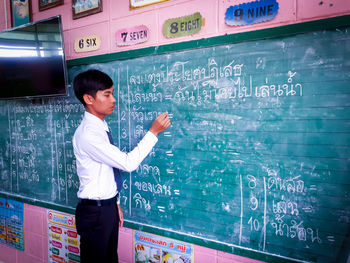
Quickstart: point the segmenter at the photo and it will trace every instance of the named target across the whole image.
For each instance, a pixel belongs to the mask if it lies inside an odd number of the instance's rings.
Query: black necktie
[[[119,169],[118,169],[114,167],[113,166],[113,171],[115,180],[117,185],[117,191],[120,192],[121,192],[122,184],[121,176],[120,173]],[[114,145],[112,137],[110,132],[107,131],[107,133],[110,143]]]

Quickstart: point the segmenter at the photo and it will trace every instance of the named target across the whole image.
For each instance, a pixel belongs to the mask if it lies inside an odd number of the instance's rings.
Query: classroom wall
[[[38,0],[32,0],[32,12],[34,21],[47,18],[58,14],[62,14],[66,58],[70,59],[141,48],[210,37],[221,35],[273,27],[329,17],[342,15],[350,13],[350,1],[346,0],[278,0],[279,6],[279,10],[277,15],[272,21],[245,26],[231,27],[225,24],[225,13],[227,8],[232,5],[236,5],[252,1],[246,0],[172,0],[157,4],[131,10],[129,8],[129,0],[103,0],[103,12],[99,13],[75,20],[72,19],[72,0],[65,0],[63,5],[59,6],[40,12],[38,6]],[[205,25],[199,33],[191,36],[169,39],[165,38],[162,33],[162,26],[167,19],[192,14],[199,11],[205,19]],[[139,25],[146,25],[150,30],[150,36],[147,42],[133,46],[117,47],[115,34],[119,29],[130,28]],[[98,34],[101,38],[101,47],[98,51],[94,51],[85,53],[75,53],[73,45],[76,38],[91,34]],[[11,27],[9,0],[2,0],[0,6],[0,31]]]
[[[63,5],[39,12],[38,5],[38,0],[32,0],[32,12],[34,21],[60,14],[62,15],[66,58],[71,59],[142,48],[217,36],[222,35],[273,27],[347,14],[350,14],[350,0],[277,0],[279,7],[278,15],[271,21],[248,26],[230,27],[225,24],[225,12],[228,7],[251,1],[237,0],[173,0],[137,9],[129,10],[129,0],[103,0],[103,12],[75,20],[72,19],[72,0],[65,0]],[[46,209],[40,207],[24,204],[24,215],[25,249],[24,253],[0,244],[0,262],[13,263],[25,262],[29,263],[48,262],[48,244],[46,214]],[[199,11],[205,19],[205,24],[199,33],[191,36],[169,39],[165,38],[162,33],[162,26],[167,19],[192,14]],[[150,36],[147,42],[133,46],[117,47],[115,34],[119,29],[130,28],[139,25],[146,25],[150,30]],[[260,262],[254,260],[198,246],[195,246],[195,262],[206,263],[252,262]],[[98,51],[83,53],[75,53],[73,46],[75,38],[97,33],[102,40],[101,47]],[[132,229],[122,228],[120,232],[120,263],[132,262]],[[9,0],[1,0],[0,5],[0,31],[11,27],[10,16]]]

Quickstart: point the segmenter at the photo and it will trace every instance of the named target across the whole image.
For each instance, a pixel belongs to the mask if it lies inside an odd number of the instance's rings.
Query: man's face
[[[116,100],[113,95],[113,87],[110,88],[105,90],[98,90],[96,94],[94,99],[91,95],[91,104],[87,104],[87,110],[91,113],[103,120],[104,120],[105,116],[108,115],[112,114],[114,109]]]

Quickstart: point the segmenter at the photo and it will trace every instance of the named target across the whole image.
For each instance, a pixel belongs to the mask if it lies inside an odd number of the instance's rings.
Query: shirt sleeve
[[[89,156],[94,161],[103,163],[109,166],[117,168],[127,172],[131,172],[137,169],[140,164],[151,151],[154,146],[158,140],[156,136],[151,132],[148,131],[143,138],[133,150],[128,153],[124,153],[117,147],[109,143],[107,133],[105,135],[95,131],[87,130],[84,134],[80,144],[82,152]]]

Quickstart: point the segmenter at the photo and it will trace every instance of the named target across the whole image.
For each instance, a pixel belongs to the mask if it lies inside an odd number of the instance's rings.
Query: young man
[[[119,204],[119,195],[121,184],[119,169],[130,172],[136,169],[143,160],[151,151],[157,140],[156,136],[170,126],[170,120],[167,113],[160,114],[154,121],[149,130],[137,146],[129,153],[122,152],[112,144],[109,127],[105,121],[105,116],[112,114],[116,101],[113,95],[113,82],[109,76],[99,70],[88,70],[77,75],[73,82],[75,95],[85,107],[85,113],[82,121],[75,133],[73,139],[73,146],[76,159],[77,172],[80,182],[78,193],[79,202],[76,209],[76,225],[80,240],[81,263],[93,262],[95,263],[118,262],[117,250],[119,225],[123,225],[123,214]]]

